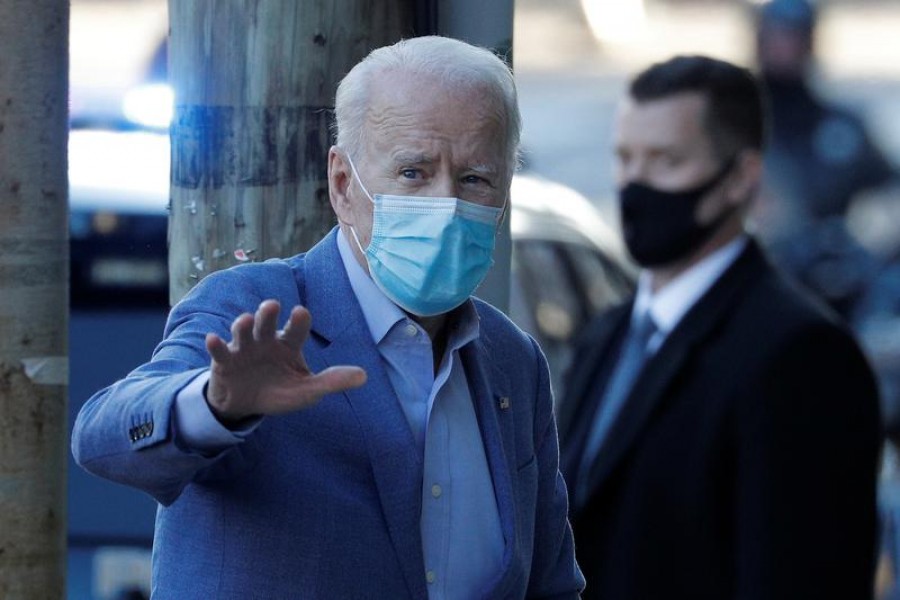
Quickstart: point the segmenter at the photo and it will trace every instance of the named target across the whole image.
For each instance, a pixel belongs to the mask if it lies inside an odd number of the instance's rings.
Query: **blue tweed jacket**
[[[307,253],[290,258],[243,265],[208,276],[171,310],[164,338],[149,361],[122,380],[97,393],[82,408],[73,431],[72,448],[78,464],[97,475],[144,490],[159,501],[153,552],[153,595],[154,599],[428,598],[420,532],[422,468],[410,429],[395,397],[339,257],[335,230]],[[498,501],[505,546],[502,573],[483,594],[483,598],[576,598],[584,583],[575,561],[564,483],[558,470],[558,445],[546,362],[535,342],[489,305],[476,300],[482,335],[462,353]],[[279,300],[285,313],[296,304],[306,305],[312,315],[312,330],[303,352],[314,372],[335,364],[358,364],[369,373],[363,388],[327,396],[315,407],[285,416],[266,418],[246,441],[211,457],[184,448],[173,432],[173,401],[180,390],[210,365],[203,338],[209,330],[229,340],[232,319],[270,297]]]

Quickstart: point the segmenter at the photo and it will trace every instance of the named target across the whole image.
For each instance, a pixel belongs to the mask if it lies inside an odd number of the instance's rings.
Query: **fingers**
[[[262,302],[256,312],[254,320],[253,335],[254,339],[259,341],[272,339],[275,335],[277,327],[277,319],[280,312],[280,304],[274,300],[267,300]]]
[[[340,392],[362,386],[367,381],[367,374],[363,368],[352,366],[334,366],[326,369],[308,378],[305,386],[310,394],[320,397],[331,393]]]
[[[205,339],[205,343],[207,350],[214,361],[223,364],[228,364],[231,356],[227,343],[220,337],[213,333],[208,333]]]
[[[237,349],[250,346],[253,340],[254,316],[246,313],[236,318],[232,324],[231,328],[232,338],[232,345]]]
[[[260,304],[255,314],[251,315],[246,313],[236,318],[231,327],[234,348],[248,347],[253,341],[264,341],[274,339],[277,327],[277,319],[280,312],[280,304],[274,300],[266,300]]]
[[[301,306],[295,306],[292,311],[282,333],[282,339],[291,346],[298,349],[302,347],[309,333],[311,322],[311,316],[308,310]]]
[[[249,346],[253,341],[267,341],[275,338],[277,333],[277,323],[280,312],[280,303],[275,300],[265,300],[259,306],[255,314],[244,313],[234,320],[231,327],[233,347]],[[280,337],[295,347],[301,347],[307,336],[309,331],[311,320],[308,310],[301,306],[295,306]]]
[[[280,313],[280,303],[275,300],[265,300],[259,306],[255,314],[244,313],[236,318],[231,325],[232,339],[230,345],[217,335],[211,333],[206,336],[206,346],[212,358],[221,364],[227,364],[232,354],[242,349],[249,350],[256,344],[280,340],[292,348],[299,351],[302,347],[309,333],[311,322],[311,317],[307,309],[298,305],[293,308],[283,331],[279,332],[277,328],[278,317]]]

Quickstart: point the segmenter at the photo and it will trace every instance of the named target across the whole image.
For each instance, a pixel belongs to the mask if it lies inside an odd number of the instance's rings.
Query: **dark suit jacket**
[[[584,506],[571,509],[577,557],[588,582],[584,598],[628,599],[871,599],[876,529],[876,475],[880,441],[877,389],[874,377],[860,349],[845,329],[776,272],[753,241],[681,321],[646,365],[589,474],[590,495]],[[577,465],[599,394],[614,362],[631,308],[629,303],[594,321],[583,337],[559,408],[563,471],[574,491]]]

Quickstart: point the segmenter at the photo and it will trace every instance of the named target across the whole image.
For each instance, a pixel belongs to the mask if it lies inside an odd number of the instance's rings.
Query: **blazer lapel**
[[[490,353],[485,345],[484,330],[475,342],[464,347],[460,352],[477,417],[495,493],[504,543],[502,566],[497,579],[484,589],[492,589],[490,597],[505,597],[501,591],[507,588],[511,582],[525,575],[512,567],[516,542],[516,524],[515,503],[512,476],[521,457],[516,457],[514,410],[512,404],[517,400],[510,397],[508,375],[491,366]]]
[[[588,395],[592,393],[596,375],[600,366],[607,363],[609,354],[612,350],[617,336],[626,325],[633,306],[633,298],[629,302],[613,308],[591,324],[587,330],[579,337],[580,342],[573,353],[574,359],[570,371],[571,375],[557,408],[557,416],[559,436],[560,440],[567,440],[571,438],[573,426],[587,402]]]
[[[384,369],[361,310],[356,301],[338,252],[335,237],[336,229],[306,255],[305,264],[306,305],[312,316],[311,342],[319,342],[320,351],[306,355],[310,368],[317,371],[330,366],[343,364],[360,366],[366,370],[368,377],[365,386],[344,393],[364,431],[366,449],[370,457],[375,481],[390,535],[412,597],[427,598],[424,577],[425,571],[420,529],[422,483],[421,476],[423,468],[411,430]]]
[[[751,281],[755,281],[765,267],[765,259],[754,241],[750,240],[748,246],[712,287],[688,312],[666,339],[656,354],[648,361],[640,374],[621,414],[612,427],[607,438],[590,470],[590,489],[597,490],[634,444],[653,412],[664,398],[667,386],[679,371],[693,348],[705,338],[733,305],[735,295]]]
[[[508,407],[510,401],[507,382],[504,376],[498,377],[492,371],[490,380],[484,366],[489,363],[486,351],[479,339],[461,349],[461,356],[481,433],[499,507],[512,507],[512,490],[510,474],[515,467],[514,422],[509,408],[500,408],[502,404]],[[508,511],[501,510],[502,529],[507,543],[511,541],[511,516]]]

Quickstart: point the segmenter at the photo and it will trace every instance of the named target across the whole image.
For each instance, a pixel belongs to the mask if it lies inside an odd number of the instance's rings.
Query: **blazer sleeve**
[[[737,597],[742,599],[845,598],[871,598],[876,544],[876,487],[880,437],[877,385],[868,363],[848,332],[827,322],[808,326],[776,347],[768,363],[762,366],[756,380],[748,386],[737,416],[736,515]]]
[[[559,447],[548,368],[544,355],[532,339],[533,350],[537,358],[537,400],[534,423],[535,437],[535,454],[538,471],[537,509],[535,518],[534,551],[527,593],[527,598],[578,598],[585,585],[585,580],[576,562],[572,530],[567,518],[568,502],[566,486],[559,468]]]
[[[73,428],[71,444],[75,461],[88,471],[104,478],[143,490],[165,505],[171,504],[189,482],[214,464],[220,469],[237,468],[241,463],[240,453],[231,448],[209,457],[183,446],[175,436],[174,404],[177,394],[195,378],[209,368],[210,358],[205,347],[205,336],[210,331],[230,340],[230,325],[235,317],[256,307],[263,298],[247,290],[254,289],[243,283],[243,274],[232,272],[216,273],[204,279],[170,311],[162,342],[156,348],[150,361],[137,368],[121,380],[98,392],[88,400],[80,410]]]

